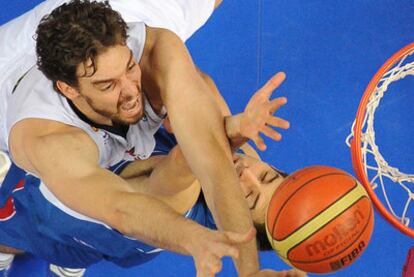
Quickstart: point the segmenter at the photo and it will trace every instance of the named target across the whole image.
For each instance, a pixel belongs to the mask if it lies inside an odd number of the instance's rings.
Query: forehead
[[[255,168],[259,169],[268,168],[271,166],[265,162],[261,160],[250,156],[245,154],[238,153],[239,158],[246,162],[249,166],[253,166],[254,167],[250,169],[255,169]]]
[[[119,45],[107,47],[93,58],[90,58],[77,66],[77,75],[81,79],[91,79],[92,81],[96,79],[112,78],[122,73],[128,65],[129,61],[133,58],[131,50],[125,45]]]
[[[272,165],[265,162],[256,158],[243,154],[238,153],[238,154],[240,157],[241,158],[247,161],[248,161],[249,164],[255,166],[251,169],[262,170],[266,170],[264,169],[270,170],[283,177],[283,179],[287,177],[288,175],[287,173],[278,169]]]
[[[267,184],[262,184],[260,190],[260,196],[261,200],[260,201],[252,211],[252,215],[254,220],[259,223],[264,223],[267,210],[270,201],[274,193],[279,185],[283,182],[285,178],[281,177],[283,178],[278,178]]]

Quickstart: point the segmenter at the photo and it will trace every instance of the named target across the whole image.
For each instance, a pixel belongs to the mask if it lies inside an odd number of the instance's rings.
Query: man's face
[[[141,89],[141,71],[138,64],[134,58],[131,51],[127,46],[121,45],[117,45],[107,49],[106,51],[98,55],[95,61],[96,71],[92,76],[93,69],[91,60],[87,61],[85,67],[83,63],[77,66],[77,75],[79,79],[79,93],[85,100],[92,110],[110,121],[125,124],[133,124],[137,122],[142,118],[143,114],[144,101]]]
[[[254,222],[260,224],[265,222],[265,217],[268,204],[276,188],[286,179],[281,175],[272,167],[269,164],[246,155],[236,155],[235,160],[236,170],[240,178],[240,184],[245,197],[252,214],[252,218]]]

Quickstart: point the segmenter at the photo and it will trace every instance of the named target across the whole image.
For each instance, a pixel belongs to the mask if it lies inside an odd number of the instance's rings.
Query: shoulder
[[[9,138],[9,149],[15,163],[27,171],[39,175],[41,168],[50,168],[43,163],[52,163],[59,159],[61,160],[79,158],[80,161],[87,159],[94,164],[98,159],[98,150],[96,145],[90,136],[81,129],[57,122],[52,120],[38,119],[25,119],[15,124],[11,130]]]
[[[82,129],[59,122],[53,120],[36,118],[27,118],[16,123],[12,128],[10,132],[10,144],[16,144],[16,142],[24,142],[26,141],[36,143],[49,143],[50,145],[56,143],[63,145],[68,141],[81,144],[82,143],[87,145],[93,142],[89,134],[88,134]]]
[[[173,32],[169,30],[160,28],[147,27],[147,39],[145,43],[145,47],[141,61],[141,66],[144,71],[149,64],[151,71],[157,72],[157,69],[160,69],[159,62],[162,58],[169,60],[169,58],[174,59],[179,58],[180,54],[179,53],[183,51],[188,51],[183,41]]]

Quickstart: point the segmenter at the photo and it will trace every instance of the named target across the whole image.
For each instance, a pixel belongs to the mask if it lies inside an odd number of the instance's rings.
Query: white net
[[[402,172],[397,167],[390,165],[381,153],[376,141],[374,125],[375,113],[385,93],[388,93],[388,89],[391,83],[401,80],[408,76],[414,77],[414,49],[412,49],[390,69],[384,74],[372,93],[366,106],[366,110],[363,121],[361,131],[361,145],[356,147],[361,147],[361,151],[365,173],[377,195],[382,194],[385,204],[388,209],[393,216],[406,226],[409,226],[410,222],[408,214],[410,204],[414,201],[414,194],[411,189],[414,189],[414,174],[410,174]],[[388,195],[389,186],[399,185],[406,193],[407,199],[403,199],[402,208],[397,212],[394,207],[396,203],[391,203],[390,198]],[[354,122],[351,133],[345,141],[349,147],[351,141],[354,136]],[[400,207],[402,203],[398,203]]]

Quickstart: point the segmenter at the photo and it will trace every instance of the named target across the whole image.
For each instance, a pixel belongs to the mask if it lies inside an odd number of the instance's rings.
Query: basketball
[[[266,229],[269,240],[273,248],[284,261],[295,268],[312,273],[329,273],[345,268],[354,262],[362,253],[366,249],[373,230],[374,218],[371,202],[363,186],[349,174],[339,169],[326,166],[313,166],[299,170],[292,174],[277,188],[272,197],[269,204],[266,217]]]

